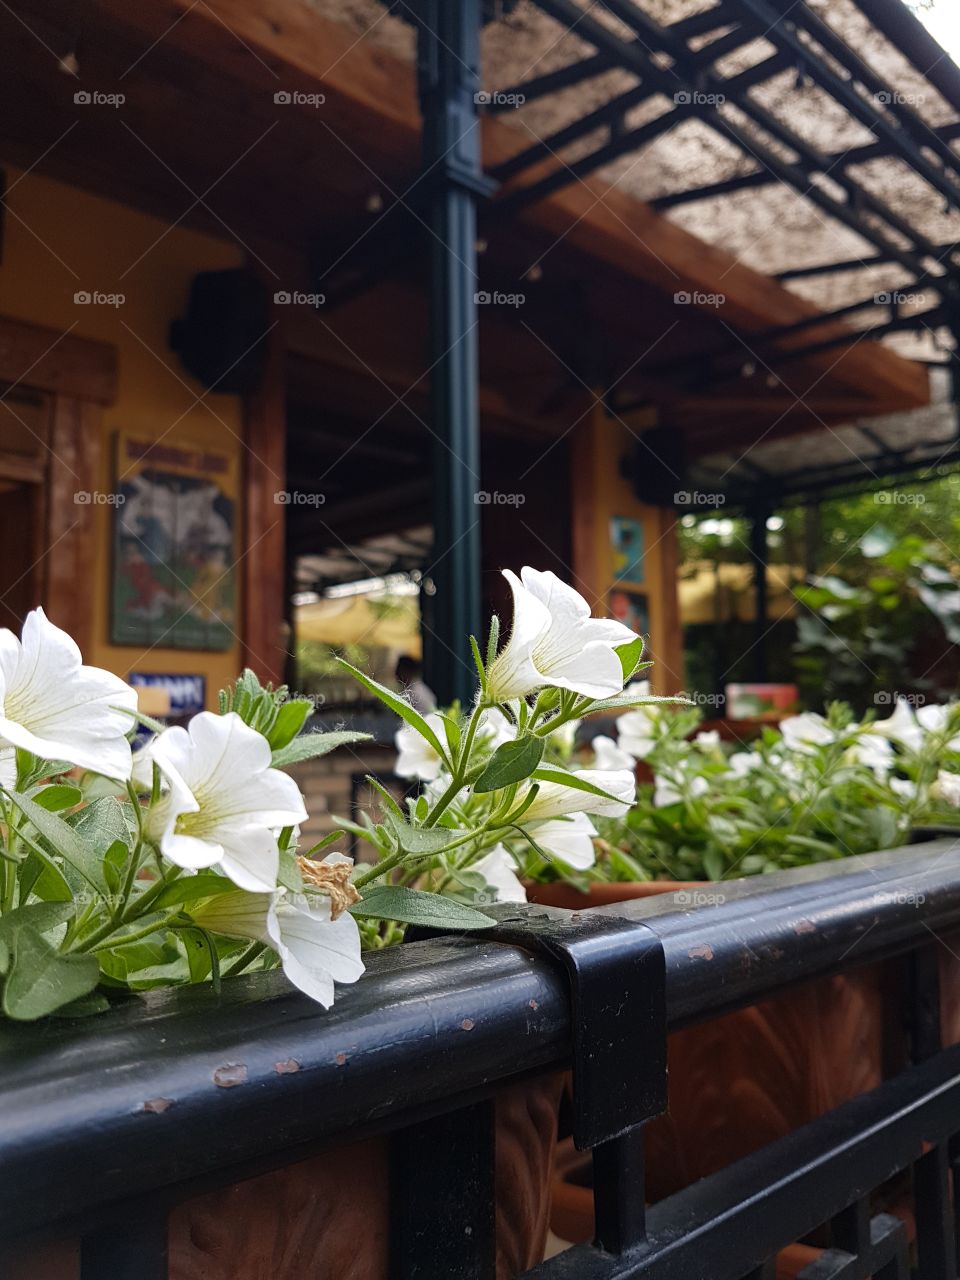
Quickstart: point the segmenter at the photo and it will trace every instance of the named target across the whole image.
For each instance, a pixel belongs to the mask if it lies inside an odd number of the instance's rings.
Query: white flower
[[[698,732],[694,739],[694,743],[697,747],[706,752],[716,751],[720,746],[721,740],[719,731],[714,730]]]
[[[395,734],[395,744],[399,755],[393,770],[398,776],[404,778],[418,778],[424,781],[431,781],[437,778],[441,771],[443,763],[440,756],[427,740],[414,728],[405,724]],[[439,713],[433,712],[424,717],[425,721],[434,731],[439,740],[443,743],[445,734],[443,719]]]
[[[845,754],[845,759],[848,763],[862,765],[873,770],[878,779],[882,780],[894,765],[895,757],[891,743],[885,738],[870,732],[863,732]]]
[[[803,754],[812,754],[817,746],[828,745],[835,741],[836,734],[827,724],[824,717],[814,712],[804,712],[796,716],[788,717],[781,722],[779,728],[784,741],[788,747]]]
[[[147,832],[167,859],[180,866],[193,869],[216,865],[240,887],[252,892],[276,889],[279,860],[276,830],[308,819],[302,797],[294,780],[271,766],[271,750],[265,738],[232,712],[222,716],[204,712],[194,716],[187,728],[167,728],[150,746],[150,751],[169,787],[146,815]]]
[[[357,981],[364,971],[361,955],[359,931],[354,917],[346,911],[331,919],[331,903],[329,898],[289,894],[284,888],[269,894],[239,892],[222,895],[190,912],[197,923],[214,932],[263,942],[277,952],[289,981],[326,1008],[334,1003],[334,982],[351,983]]]
[[[114,779],[128,780],[131,770],[131,751],[126,735],[135,724],[130,713],[137,710],[137,692],[112,673],[82,664],[81,652],[71,637],[48,620],[43,609],[31,610],[24,622],[21,641],[8,629],[0,629],[0,741],[48,760],[64,761]]]
[[[490,852],[470,866],[468,870],[477,872],[482,875],[489,888],[494,891],[494,901],[511,902],[527,902],[527,895],[522,883],[515,873],[516,864],[511,855],[502,844],[497,844]]]
[[[577,732],[582,722],[579,717],[566,722],[551,733],[551,741],[558,749],[563,757],[567,758],[573,753],[575,745]]]
[[[489,750],[494,751],[500,746],[507,742],[515,740],[516,734],[516,726],[497,708],[489,708],[483,712],[480,718],[477,731],[477,737]]]
[[[656,705],[632,709],[621,716],[616,721],[619,748],[636,759],[644,759],[657,744],[656,725],[659,713]]]
[[[910,779],[894,777],[889,780],[889,787],[895,794],[906,800],[912,800],[916,798],[918,791],[916,782]]]
[[[624,688],[623,668],[616,649],[637,639],[634,633],[616,620],[591,618],[589,604],[582,596],[552,573],[523,567],[520,580],[509,570],[503,570],[513,592],[514,618],[508,642],[492,664],[487,677],[491,696],[496,702],[524,696],[546,685],[571,690],[596,699],[619,693]]]
[[[687,782],[680,776],[671,778],[658,774],[655,778],[655,787],[653,801],[654,807],[662,807],[681,802],[686,799],[695,799],[709,791],[709,782],[701,775],[696,775]]]
[[[742,751],[731,754],[728,760],[731,772],[737,776],[743,777],[755,769],[762,766],[763,762],[762,756],[758,753],[753,751]]]
[[[921,747],[924,735],[915,715],[905,698],[897,698],[894,710],[888,718],[876,722],[869,727],[869,732],[894,741],[907,749],[915,751]]]
[[[591,745],[594,753],[594,768],[604,771],[619,769],[634,769],[634,760],[632,756],[622,749],[610,737],[599,735],[592,739]]]
[[[946,727],[948,720],[954,709],[953,706],[934,704],[926,704],[918,709],[916,713],[916,719],[923,729],[929,732],[941,733]],[[951,739],[946,745],[948,750],[955,751],[960,750],[960,734]]]
[[[955,808],[960,808],[960,774],[939,770],[936,780],[931,788],[931,795],[936,798]]]
[[[560,782],[540,781],[538,794],[521,819],[525,825],[531,822],[580,813],[621,818],[633,805],[636,795],[636,784],[633,770],[578,770],[572,775],[610,794],[602,796]]]
[[[577,813],[566,817],[549,820],[531,828],[530,834],[537,844],[575,870],[585,870],[595,863],[595,852],[593,840],[597,830],[586,813]]]

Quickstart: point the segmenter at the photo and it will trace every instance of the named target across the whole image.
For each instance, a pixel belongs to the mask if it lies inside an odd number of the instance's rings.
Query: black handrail
[[[4,1193],[0,1198],[0,1240],[64,1223],[145,1194],[183,1188],[194,1180],[227,1181],[303,1155],[322,1143],[410,1125],[426,1115],[458,1109],[512,1079],[570,1063],[573,1031],[567,978],[546,957],[517,946],[477,935],[415,942],[370,957],[366,975],[327,1012],[290,990],[279,973],[228,980],[220,997],[201,987],[144,995],[95,1019],[0,1027],[0,1156]],[[922,946],[944,931],[960,928],[960,841],[941,839],[925,844],[701,889],[724,900],[695,906],[672,894],[578,914],[537,907],[501,908],[506,930],[515,935],[518,920],[575,937],[584,917],[614,916],[645,926],[659,937],[665,956],[667,1023],[672,1029],[756,1001],[791,984]]]

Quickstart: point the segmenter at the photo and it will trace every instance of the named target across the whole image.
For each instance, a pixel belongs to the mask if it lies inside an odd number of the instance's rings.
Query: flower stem
[[[147,936],[166,927],[182,914],[179,908],[161,919],[144,926],[137,930],[124,934],[117,938],[111,936],[115,929],[101,941],[93,945],[86,943],[81,949],[94,952],[104,949],[111,949],[122,946]]]
[[[257,941],[252,942],[221,971],[221,977],[231,977],[241,972],[266,949],[265,943]]]

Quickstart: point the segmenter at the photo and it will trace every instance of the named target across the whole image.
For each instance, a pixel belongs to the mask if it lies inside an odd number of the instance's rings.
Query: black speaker
[[[630,460],[630,479],[638,501],[654,506],[671,507],[684,500],[675,498],[686,489],[685,441],[682,433],[675,427],[661,426],[645,431],[635,445]]]
[[[187,370],[207,388],[225,394],[244,394],[256,390],[262,378],[266,353],[266,338],[270,323],[270,305],[267,289],[260,279],[248,271],[238,269],[197,274],[192,280],[187,315],[171,324],[170,344]]]

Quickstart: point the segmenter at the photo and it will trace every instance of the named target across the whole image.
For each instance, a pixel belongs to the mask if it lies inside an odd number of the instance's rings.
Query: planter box
[[[860,1094],[871,1090],[905,1066],[903,965],[885,962],[801,984],[751,1007],[672,1033],[668,1040],[669,1110],[647,1126],[647,1194],[655,1202],[726,1166]],[[694,895],[719,891],[721,886],[705,882],[655,881],[617,884],[595,883],[586,894],[566,884],[529,885],[530,901],[574,910],[670,893],[689,895],[683,906],[696,906]],[[588,1171],[572,1152],[564,1152],[554,1198],[553,1231],[577,1243],[592,1235],[592,1202]],[[960,1042],[960,938],[952,934],[938,949],[943,1046]]]

